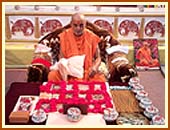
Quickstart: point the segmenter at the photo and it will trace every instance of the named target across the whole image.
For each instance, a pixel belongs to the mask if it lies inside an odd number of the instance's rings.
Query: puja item
[[[134,84],[131,90],[135,93],[137,93],[139,91],[144,90],[144,86],[140,84],[136,84],[135,86]]]
[[[109,86],[107,90],[106,89],[106,84],[103,82],[76,82],[78,81],[71,82],[67,82],[63,81],[59,83],[60,82],[53,82],[49,81],[45,86],[41,85],[40,88],[40,97],[36,105],[36,109],[42,109],[47,113],[56,111],[60,112],[64,112],[64,114],[67,114],[67,109],[71,107],[78,107],[81,111],[82,114],[87,114],[87,112],[99,113],[103,113],[103,110],[108,107],[111,108],[113,107],[113,103],[111,99],[111,95],[108,92]],[[62,108],[58,109],[56,106],[58,105],[56,104],[63,104],[63,110]],[[129,105],[130,106],[135,103],[131,102],[133,103],[128,103]],[[134,95],[132,91],[131,93]],[[92,108],[91,106],[90,104],[92,104]],[[124,105],[121,106],[124,107]],[[136,105],[135,108],[136,110]]]
[[[51,93],[41,92],[40,91],[39,98],[42,99],[51,99],[53,95]]]
[[[131,125],[149,125],[149,120],[141,114],[139,113],[120,113],[120,114],[116,121],[116,124],[121,125],[128,125],[126,124]]]
[[[43,82],[42,85],[45,85],[43,86],[47,85],[48,82]]]
[[[139,91],[138,90],[136,97],[138,100],[142,100],[140,99],[144,98],[148,96],[148,93],[143,90]]]
[[[55,102],[58,100],[56,99],[52,98],[54,99],[40,99],[37,103],[35,109],[42,109],[47,113],[51,112],[55,112],[57,109],[56,104],[60,102]]]
[[[95,107],[95,105],[93,104],[89,104],[88,108],[89,106],[89,109],[94,109]]]
[[[84,90],[85,91],[89,90],[89,85],[83,84],[78,84],[79,91],[80,90]]]
[[[72,93],[68,93],[65,95],[65,99],[69,99],[73,98],[73,94]]]
[[[59,103],[57,105],[56,103],[57,110],[62,110],[63,108],[63,104]]]
[[[152,101],[148,98],[147,97],[142,99],[141,98],[139,105],[141,107],[145,109],[147,107],[151,105],[152,105]]]
[[[14,111],[16,112],[11,112],[9,116],[9,122],[12,123],[28,123],[29,119],[29,112],[27,111]]]
[[[103,100],[104,98],[103,94],[93,94],[92,97],[93,100]]]
[[[101,90],[101,85],[99,84],[95,84],[94,87],[95,92],[97,90]]]
[[[52,84],[50,88],[51,92],[53,90],[59,90],[60,88],[60,86],[55,84]]]
[[[144,112],[144,115],[148,117],[149,118],[151,118],[157,114],[158,114],[159,110],[154,106],[153,105],[146,107],[146,108]]]
[[[67,119],[72,122],[76,122],[80,121],[81,117],[81,110],[77,107],[70,107],[69,109],[68,107],[67,114]]]
[[[117,118],[119,114],[118,113],[115,109],[111,108],[107,108],[105,109],[104,110],[103,117],[107,124],[110,125],[108,124],[113,124],[114,122]]]
[[[66,86],[66,90],[73,90],[73,84],[67,84]]]
[[[88,105],[86,104],[63,104],[63,113],[66,114],[67,114],[68,109],[71,108],[79,108],[81,112],[82,115],[85,114],[89,113],[88,112]],[[94,104],[93,103],[93,105],[94,105]]]
[[[18,108],[18,111],[29,111],[31,106],[31,103],[29,102],[21,102]]]
[[[49,103],[45,103],[45,102],[41,104],[41,108],[44,109],[50,109],[50,104]]]
[[[38,110],[34,110],[32,116],[32,118],[31,118],[34,123],[40,123],[44,122],[47,118],[45,111],[42,109],[36,109]]]
[[[139,84],[140,81],[138,77],[132,77],[131,79],[130,77],[129,84],[131,86],[133,86]]]
[[[83,98],[86,99],[87,94],[79,94],[78,96],[79,98]]]
[[[164,125],[165,123],[165,119],[162,117],[164,116],[162,116],[158,114],[152,117],[152,119],[151,124],[154,125]]]
[[[114,85],[116,86],[110,86],[108,87],[112,90],[132,90],[132,87],[130,86],[120,86]]]
[[[101,107],[102,108],[106,108],[106,104],[102,104]]]
[[[31,102],[32,98],[30,97],[21,97],[19,101],[20,103],[18,109],[18,111],[29,111],[31,106]]]
[[[31,115],[33,110],[34,110],[36,102],[37,102],[38,98],[37,96],[21,95],[18,99],[18,100],[13,110],[13,112],[23,111],[24,112],[29,112],[30,116]]]

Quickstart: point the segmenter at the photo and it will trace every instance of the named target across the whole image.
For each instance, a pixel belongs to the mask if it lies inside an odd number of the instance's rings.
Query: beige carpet
[[[148,97],[150,98],[155,106],[156,107],[159,109],[160,114],[164,116],[165,118],[165,104],[167,104],[169,102],[165,103],[165,91],[166,92],[168,93],[169,92],[164,90],[169,86],[165,86],[165,79],[161,72],[162,71],[156,70],[152,70],[154,71],[142,71],[138,72],[140,80],[140,82],[144,87],[145,91],[149,93]],[[167,97],[166,98],[168,98],[168,94]],[[166,82],[168,82],[167,80]]]

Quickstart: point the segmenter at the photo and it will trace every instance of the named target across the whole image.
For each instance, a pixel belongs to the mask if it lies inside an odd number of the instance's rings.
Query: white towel
[[[112,53],[120,51],[121,52],[125,52],[123,53],[128,54],[128,50],[129,52],[128,47],[129,46],[114,45],[116,46],[113,46],[109,48],[106,49],[106,51],[108,54],[112,54]]]

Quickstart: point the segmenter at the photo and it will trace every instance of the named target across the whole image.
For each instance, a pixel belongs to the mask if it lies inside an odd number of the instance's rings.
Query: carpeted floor
[[[27,69],[6,69],[5,72],[5,93],[7,93],[7,90],[8,92],[10,86],[12,82],[26,82],[27,80]]]
[[[156,70],[152,71],[142,71],[138,72],[140,80],[140,83],[145,87],[145,91],[149,93],[148,97],[152,100],[153,104],[160,110],[160,115],[161,113],[164,117],[165,115],[165,79],[161,72],[162,71]]]

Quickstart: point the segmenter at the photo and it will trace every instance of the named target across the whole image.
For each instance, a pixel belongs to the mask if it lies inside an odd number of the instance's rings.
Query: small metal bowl
[[[72,122],[76,122],[80,121],[81,117],[82,117],[81,112],[81,110],[77,107],[70,107],[67,111],[67,119]]]
[[[44,122],[47,118],[47,116],[44,110],[42,109],[37,109],[39,110],[34,110],[32,116],[32,118],[31,118],[34,123],[40,123]]]
[[[152,117],[152,124],[155,125],[164,125],[165,123],[165,119],[162,117],[164,116],[162,116],[158,114]]]
[[[103,118],[107,121],[112,121],[116,120],[119,114],[118,113],[115,109],[111,108],[106,108],[105,110],[104,108]]]

